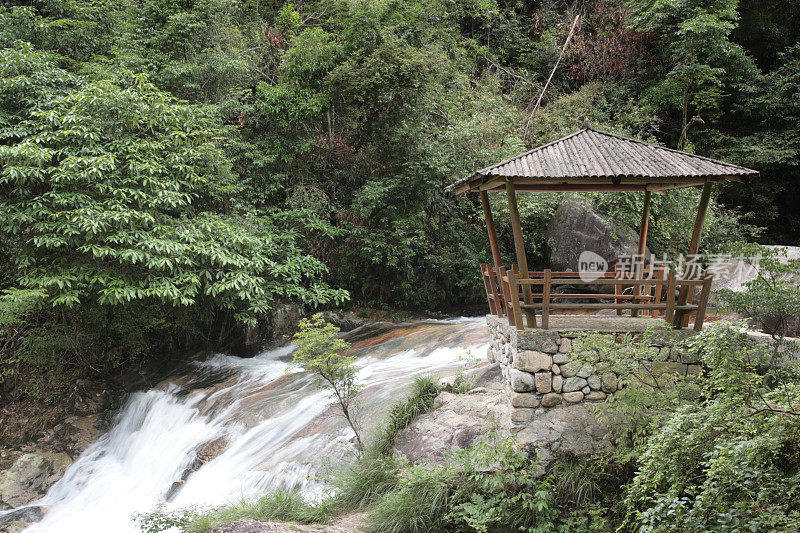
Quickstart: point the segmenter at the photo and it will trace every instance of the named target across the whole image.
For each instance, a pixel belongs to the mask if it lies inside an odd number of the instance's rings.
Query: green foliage
[[[745,257],[758,264],[754,279],[743,283],[743,290],[735,291],[724,289],[719,291],[718,296],[722,302],[729,310],[752,318],[758,326],[777,339],[790,336],[789,323],[800,315],[800,289],[796,283],[800,276],[800,259],[788,259],[785,248],[767,248],[749,244],[741,244],[730,249],[733,257]]]
[[[342,339],[337,337],[340,329],[325,321],[321,312],[309,318],[302,319],[299,324],[299,330],[294,336],[294,342],[299,346],[293,354],[293,362],[304,367],[308,371],[318,376],[318,382],[332,392],[345,418],[355,434],[359,449],[364,449],[355,416],[356,398],[362,387],[356,382],[358,368],[354,365],[355,357],[344,355],[350,345]]]
[[[387,424],[383,425],[375,443],[371,446],[370,451],[379,455],[389,455],[398,433],[404,429],[417,417],[432,410],[435,397],[441,392],[436,376],[424,376],[415,378],[411,392],[406,400],[393,406],[388,416]]]

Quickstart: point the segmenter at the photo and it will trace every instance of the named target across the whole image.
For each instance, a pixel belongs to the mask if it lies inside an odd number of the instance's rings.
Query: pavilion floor
[[[548,330],[557,331],[584,331],[607,332],[641,332],[651,328],[668,327],[668,323],[661,318],[624,316],[597,314],[593,315],[555,315],[550,315]],[[529,328],[524,329],[542,329],[540,328]]]

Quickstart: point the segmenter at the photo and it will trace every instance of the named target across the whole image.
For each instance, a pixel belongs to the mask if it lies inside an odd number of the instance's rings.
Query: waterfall
[[[249,499],[275,488],[296,489],[312,497],[325,488],[322,473],[355,458],[354,434],[332,406],[329,394],[315,385],[313,376],[291,363],[291,345],[248,358],[218,355],[197,364],[189,373],[171,378],[152,389],[132,394],[116,416],[109,431],[89,447],[40,501],[34,503],[47,509],[44,519],[26,530],[32,532],[114,532],[137,531],[132,515],[151,511],[160,506],[168,509],[217,506]],[[365,387],[358,400],[366,436],[379,426],[391,406],[401,399],[415,376],[427,374],[450,375],[473,359],[481,359],[488,346],[484,319],[459,319],[366,327],[350,334],[358,369],[358,381]]]

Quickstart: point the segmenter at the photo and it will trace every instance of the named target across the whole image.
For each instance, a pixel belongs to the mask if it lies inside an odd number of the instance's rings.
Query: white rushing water
[[[290,363],[291,346],[246,359],[219,354],[200,364],[191,373],[168,380],[153,389],[132,394],[116,417],[109,432],[88,448],[40,502],[34,503],[48,509],[43,520],[26,530],[32,532],[116,532],[137,531],[132,515],[149,512],[160,506],[172,509],[195,506],[216,506],[257,496],[277,487],[296,489],[312,495],[323,488],[319,474],[338,463],[352,459],[354,453],[353,434],[331,407],[329,395],[314,385],[312,376]],[[483,319],[461,319],[449,321],[429,321],[385,328],[353,336],[360,381],[365,387],[360,400],[366,435],[378,425],[390,407],[403,397],[404,390],[418,374],[448,375],[485,353],[487,337]],[[198,451],[210,460],[198,460]]]

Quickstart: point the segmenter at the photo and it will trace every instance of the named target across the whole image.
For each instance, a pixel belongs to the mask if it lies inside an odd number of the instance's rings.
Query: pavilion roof
[[[707,181],[743,181],[759,174],[755,170],[594,129],[586,122],[583,128],[567,136],[480,170],[474,174],[460,180],[451,186],[456,192],[505,190],[506,181],[511,180],[518,191],[624,191],[663,190],[701,185]]]

